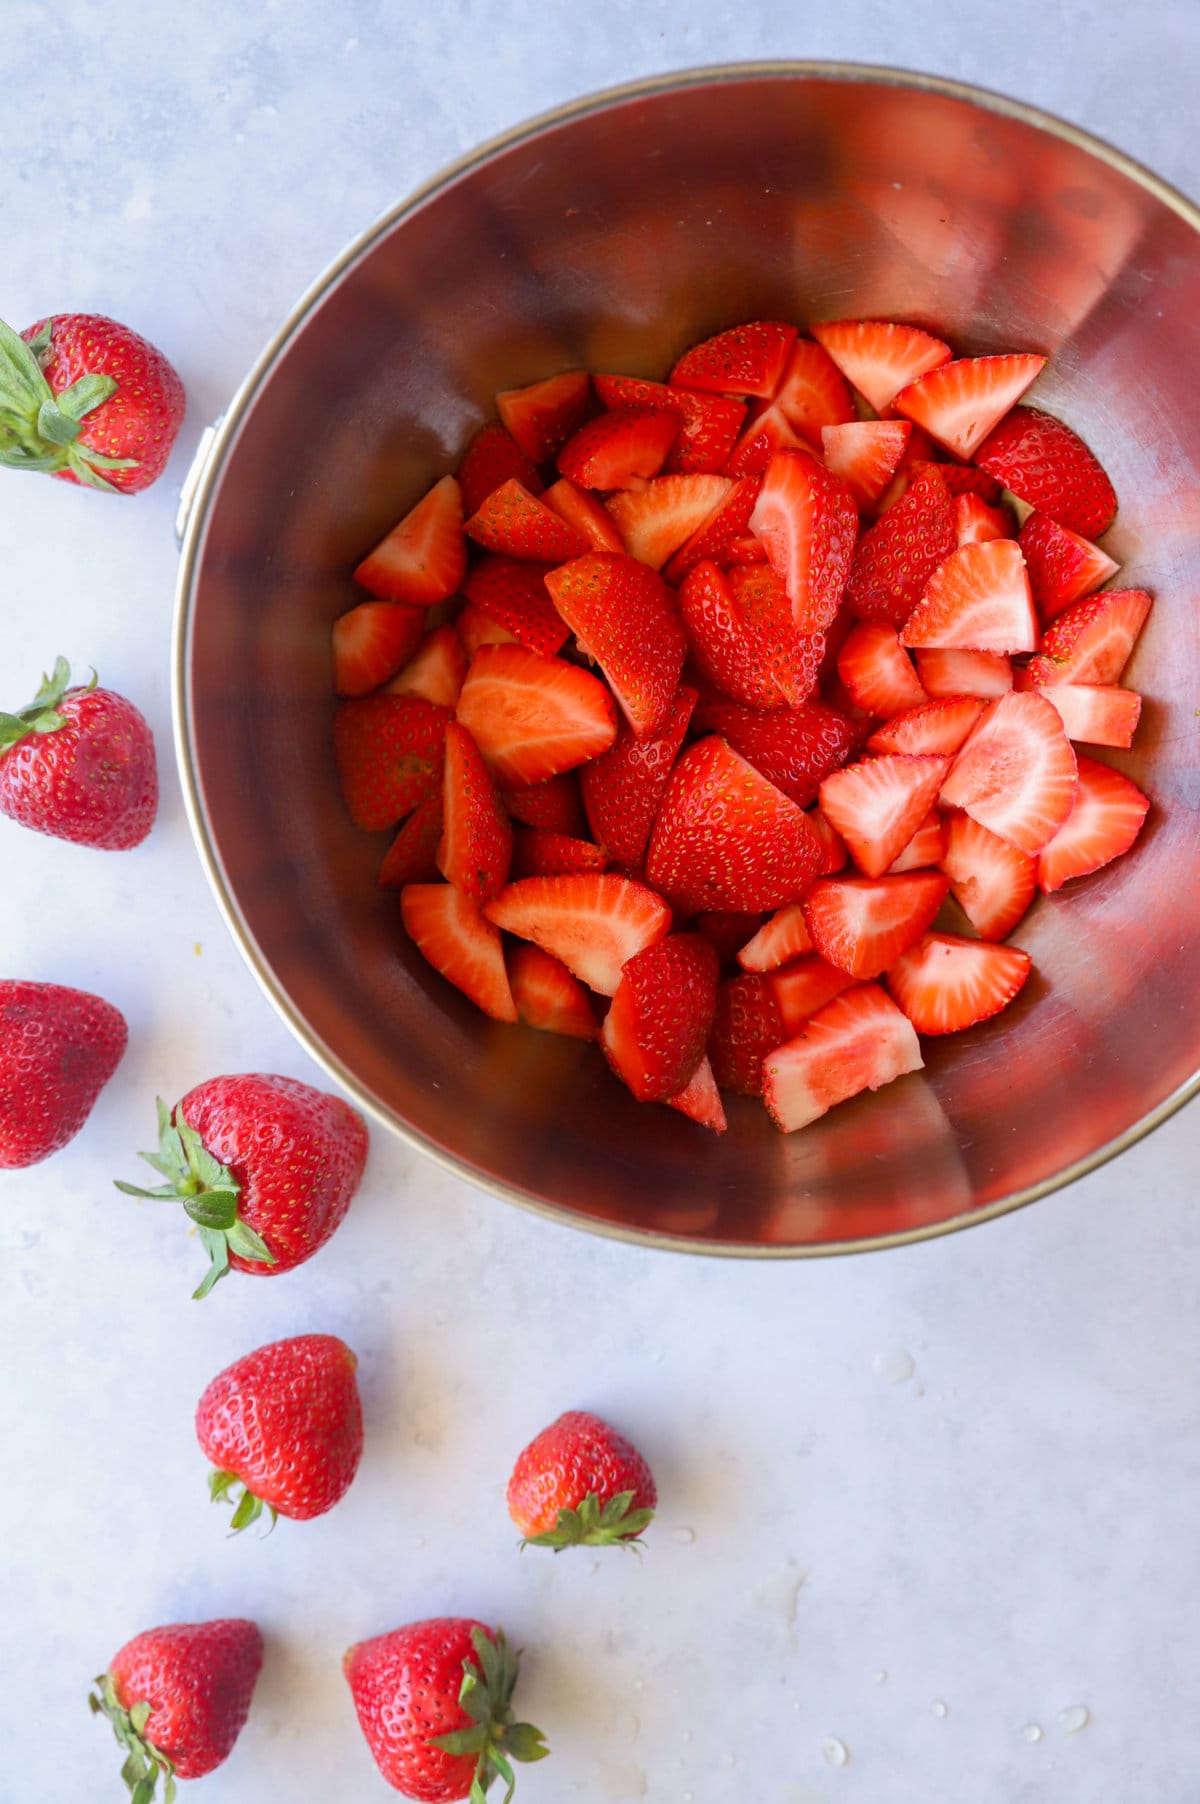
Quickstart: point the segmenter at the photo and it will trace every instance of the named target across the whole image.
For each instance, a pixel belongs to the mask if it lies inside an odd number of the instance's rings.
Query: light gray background
[[[164,763],[162,818],[144,849],[110,858],[0,827],[5,971],[95,987],[127,1012],[132,1050],[81,1139],[40,1170],[0,1177],[2,1411],[0,1799],[13,1804],[44,1792],[94,1804],[120,1796],[115,1745],[82,1707],[87,1681],[131,1632],[158,1621],[248,1612],[265,1627],[269,1655],[251,1721],[231,1761],[198,1793],[213,1804],[343,1804],[387,1797],[359,1738],[337,1663],[347,1642],[423,1614],[461,1610],[500,1620],[528,1650],[523,1702],[554,1742],[554,1759],[521,1779],[526,1803],[665,1804],[924,1804],[928,1801],[1191,1804],[1197,1799],[1199,1230],[1194,1193],[1200,1117],[1193,1109],[1094,1179],[1001,1223],[922,1248],[836,1263],[762,1267],[689,1262],[590,1240],[531,1219],[447,1178],[377,1132],[365,1190],[320,1261],[278,1283],[229,1282],[203,1308],[187,1301],[201,1258],[173,1214],[119,1199],[109,1186],[152,1132],[153,1100],[224,1068],[315,1073],[261,998],[225,934],[194,857],[171,764],[167,691],[175,492],[196,441],[295,296],[353,233],[438,166],[526,115],[621,78],[719,59],[797,55],[893,62],[988,83],[1063,113],[1200,193],[1194,120],[1199,18],[1192,4],[1105,5],[779,4],[387,4],[6,0],[0,37],[0,313],[15,325],[71,305],[127,317],[175,358],[192,407],[169,477],[133,504],[0,472],[3,699],[16,703],[58,650],[136,698],[154,722]],[[209,1506],[189,1418],[207,1378],[252,1344],[310,1327],[341,1331],[360,1352],[370,1437],[360,1480],[324,1521],[233,1544]],[[549,1417],[572,1404],[607,1410],[643,1444],[658,1471],[663,1506],[644,1558],[517,1555],[500,1494],[513,1454]],[[1092,1712],[1087,1729],[1067,1737],[1055,1717],[1076,1704]],[[852,1752],[840,1771],[821,1755],[830,1734]],[[903,1351],[916,1363],[906,1383],[887,1378]]]

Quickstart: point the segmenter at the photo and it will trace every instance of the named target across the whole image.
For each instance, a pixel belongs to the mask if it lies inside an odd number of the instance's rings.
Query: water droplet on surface
[[[848,1764],[850,1756],[847,1746],[838,1737],[828,1736],[822,1741],[822,1753],[826,1763],[832,1767],[841,1768]]]
[[[873,1675],[873,1680],[877,1685],[881,1685],[887,1682],[888,1676],[887,1670],[879,1669]]]
[[[1035,1723],[1028,1723],[1022,1731],[1023,1738],[1030,1743],[1038,1743],[1043,1737],[1043,1730],[1041,1726]]]
[[[682,1730],[680,1739],[684,1742],[690,1742],[692,1739],[692,1732],[688,1729]]]
[[[942,1699],[934,1700],[931,1706],[931,1712],[935,1718],[944,1719],[949,1715],[948,1706]]]
[[[645,1683],[641,1677],[635,1677],[632,1681],[632,1688],[637,1691],[642,1691]]]
[[[1086,1706],[1076,1705],[1059,1710],[1056,1721],[1063,1733],[1068,1735],[1077,1733],[1086,1727],[1090,1720],[1090,1712]]]
[[[905,1349],[895,1348],[880,1353],[875,1357],[872,1368],[876,1376],[889,1383],[898,1384],[906,1382],[912,1378],[916,1369],[913,1357]]]
[[[696,1538],[694,1529],[688,1526],[682,1526],[675,1529],[672,1537],[675,1542],[681,1545],[691,1545]]]

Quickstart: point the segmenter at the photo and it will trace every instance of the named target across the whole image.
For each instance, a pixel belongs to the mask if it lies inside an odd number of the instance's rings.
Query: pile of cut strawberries
[[[922,1067],[919,1037],[970,1029],[1012,1004],[1030,974],[1029,954],[1006,942],[1036,899],[1105,865],[1132,846],[1150,804],[1133,783],[1092,751],[1131,745],[1141,698],[1120,682],[1152,601],[1145,591],[1107,588],[1118,567],[1097,543],[1117,512],[1113,484],[1071,426],[1020,401],[1047,361],[1031,353],[955,358],[947,343],[914,326],[868,320],[796,326],[767,321],[736,326],[686,351],[663,382],[576,370],[497,396],[498,418],[354,571],[371,596],[334,624],[335,754],[348,812],[362,830],[400,829],[379,870],[420,953],[490,1017],[598,1041],[614,1073],[639,1100],[665,1103],[720,1133],[727,1126],[720,1090],[760,1096],[781,1130],[802,1128],[839,1102]]]

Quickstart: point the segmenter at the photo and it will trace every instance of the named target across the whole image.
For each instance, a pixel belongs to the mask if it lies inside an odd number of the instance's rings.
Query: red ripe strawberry
[[[439,706],[453,709],[456,705],[470,660],[453,625],[445,624],[432,630],[421,641],[414,656],[386,686],[388,694],[416,694]]]
[[[638,738],[624,721],[611,748],[584,766],[580,774],[580,786],[588,822],[596,839],[614,863],[632,872],[641,866],[665,788],[688,727],[697,699],[695,689],[680,687],[658,732]]]
[[[491,494],[506,481],[514,478],[532,495],[540,495],[543,486],[535,463],[521,448],[503,425],[492,422],[481,427],[467,448],[458,472],[464,511],[468,516],[474,514]]]
[[[1018,536],[1015,518],[1007,507],[990,505],[974,492],[959,494],[954,500],[958,546],[974,543],[984,543],[997,539],[1010,539]]]
[[[1023,917],[1034,898],[1036,886],[1036,859],[989,831],[965,814],[952,813],[946,819],[946,847],[939,864],[950,880],[951,892],[982,940],[1004,940]]]
[[[14,468],[47,472],[73,484],[129,494],[143,491],[162,474],[185,414],[184,385],[166,357],[141,336],[104,315],[62,314],[43,319],[19,335],[0,320],[0,463]]]
[[[860,510],[871,508],[884,493],[904,452],[912,427],[908,421],[856,421],[851,418],[848,422],[824,426],[821,433],[821,447],[826,467],[847,484]]]
[[[372,601],[360,604],[334,621],[332,641],[335,692],[342,697],[361,697],[380,687],[409,661],[422,640],[426,616],[424,610],[397,603]]]
[[[1010,539],[998,539],[985,543],[968,544],[954,551],[931,577],[922,596],[901,631],[901,643],[909,647],[975,650],[1003,654],[1031,652],[1037,647],[1039,630],[1020,546]]]
[[[1071,427],[1036,408],[1015,406],[978,448],[974,461],[1027,504],[1050,515],[1060,525],[1090,540],[1099,537],[1112,524],[1118,506],[1114,488],[1098,461]]]
[[[727,1132],[727,1121],[712,1066],[706,1055],[701,1060],[687,1086],[675,1096],[666,1099],[667,1105],[718,1134]]]
[[[654,478],[644,489],[623,491],[611,496],[606,506],[621,535],[624,548],[631,556],[659,571],[671,555],[705,523],[720,506],[733,483],[726,476],[703,474],[674,474]]]
[[[925,692],[932,699],[993,698],[1012,691],[1014,683],[1012,666],[1008,655],[988,652],[951,649],[918,649],[915,654],[918,677]]]
[[[816,688],[825,646],[824,634],[799,630],[794,623],[792,606],[784,582],[767,562],[758,562],[729,568],[727,581],[735,613],[743,624],[743,642],[753,660],[763,659],[782,701],[796,705],[805,702]]]
[[[933,459],[933,441],[927,441],[933,465],[941,476],[951,496],[956,500],[969,496],[981,501],[989,508],[996,508],[1003,498],[1003,486],[984,471],[976,467],[952,462],[939,462]],[[913,472],[915,477],[921,466],[917,465]],[[914,434],[921,429],[913,427]]]
[[[354,570],[354,579],[377,598],[420,607],[432,606],[456,592],[466,567],[462,492],[453,476],[445,476],[417,503]]]
[[[726,330],[688,350],[677,362],[669,375],[672,386],[715,393],[772,397],[782,380],[797,331],[795,326],[774,322],[752,322]]]
[[[912,662],[892,625],[882,621],[862,621],[848,635],[837,661],[837,673],[853,703],[870,716],[887,719],[922,705],[926,698]]]
[[[843,869],[849,860],[844,843],[818,807],[807,810],[807,816],[819,843],[821,858],[818,867],[818,875],[832,875]]]
[[[1078,759],[1078,791],[1073,809],[1064,824],[1040,852],[1037,869],[1038,886],[1047,894],[1057,890],[1070,879],[1095,872],[1128,850],[1136,838],[1151,804],[1130,780],[1107,765],[1080,755]]]
[[[898,412],[923,427],[936,440],[963,461],[970,460],[984,440],[1045,367],[1046,357],[1034,354],[988,355],[943,363],[901,390],[893,402]]]
[[[923,1062],[916,1034],[906,1017],[877,985],[867,984],[847,991],[809,1018],[798,1035],[767,1056],[763,1063],[763,1098],[774,1123],[784,1132],[793,1132],[811,1123],[837,1104],[868,1089],[875,1090],[905,1074],[921,1069]]]
[[[516,390],[503,391],[496,396],[497,409],[505,427],[525,454],[537,465],[550,461],[583,421],[590,398],[589,376],[583,371],[569,371]]]
[[[767,915],[762,911],[715,910],[700,912],[692,923],[693,929],[707,939],[717,954],[721,969],[737,970],[737,954],[767,920]]]
[[[679,423],[678,434],[663,467],[666,473],[711,473],[723,471],[747,412],[743,403],[728,397],[701,393],[627,376],[597,375],[593,377],[594,388],[605,408],[613,410],[665,412],[674,415]]]
[[[1028,954],[1018,949],[940,933],[930,933],[892,965],[886,976],[887,987],[918,1033],[936,1035],[960,1031],[997,1015],[1013,1000],[1029,976],[1032,964]]]
[[[806,442],[817,450],[821,449],[823,429],[840,426],[855,419],[854,405],[847,382],[820,344],[808,339],[796,339],[779,387],[772,400],[791,426]]]
[[[735,481],[713,513],[676,552],[663,570],[667,582],[678,585],[700,561],[710,560],[721,563],[733,543],[748,534],[749,521],[762,485],[762,475],[751,475]],[[766,555],[759,545],[761,556]]]
[[[505,1492],[510,1516],[528,1545],[549,1546],[557,1551],[572,1545],[605,1546],[638,1538],[652,1519],[657,1502],[656,1484],[645,1460],[632,1443],[597,1416],[583,1411],[568,1411],[540,1433],[518,1457]]]
[[[383,1778],[407,1798],[427,1804],[446,1804],[469,1796],[480,1802],[490,1781],[498,1772],[512,1797],[512,1761],[530,1762],[549,1753],[540,1731],[512,1719],[512,1697],[518,1674],[518,1659],[501,1632],[467,1618],[438,1618],[417,1622],[349,1648],[342,1661],[362,1732]]]
[[[869,980],[880,975],[929,928],[949,888],[948,879],[941,873],[915,872],[896,876],[819,879],[805,901],[805,916],[814,945],[821,958],[856,978]]]
[[[673,599],[659,575],[634,558],[608,553],[589,553],[560,567],[546,576],[546,586],[558,611],[574,633],[581,649],[601,666],[632,729],[639,736],[658,731],[676,694],[686,651],[686,639]]]
[[[846,588],[846,606],[861,620],[886,621],[897,627],[903,625],[919,600],[931,576],[958,546],[954,506],[937,466],[926,466],[909,486],[903,498],[864,535],[856,548]]]
[[[941,801],[949,807],[961,807],[979,823],[1029,854],[1035,854],[1052,838],[1072,810],[1076,789],[1076,759],[1058,716],[1049,703],[1036,694],[1005,694],[990,704],[955,759],[941,793]]]
[[[651,838],[646,868],[647,879],[682,915],[717,909],[773,909],[800,898],[809,885],[819,863],[819,846],[809,822],[800,809],[719,738],[711,735],[689,748],[675,765]]]
[[[951,756],[957,752],[978,720],[984,705],[982,698],[967,696],[955,696],[924,703],[896,715],[870,735],[866,749],[873,753],[893,753],[913,755],[932,754]]]
[[[813,951],[801,904],[791,904],[774,913],[738,951],[737,962],[746,972],[761,973],[775,969],[802,955]]]
[[[538,875],[552,875],[604,870],[608,860],[604,849],[585,839],[523,827],[515,830],[512,872],[514,878]]]
[[[925,818],[909,842],[887,868],[887,874],[900,874],[907,871],[929,867],[940,866],[946,850],[946,834],[942,816],[934,809]]]
[[[721,693],[756,708],[770,709],[780,706],[784,698],[772,669],[777,661],[776,643],[765,644],[751,632],[735,602],[728,578],[709,560],[696,564],[684,580],[679,599],[681,614],[695,666],[704,680]]]
[[[443,833],[437,856],[438,868],[451,884],[477,904],[488,900],[504,886],[513,857],[513,829],[486,764],[468,730],[454,720],[446,726],[443,795]]]
[[[854,977],[813,954],[799,957],[780,969],[771,972],[766,976],[784,1027],[779,1044],[795,1035],[809,1018],[857,982]]]
[[[498,622],[470,603],[466,603],[456,617],[455,627],[469,663],[482,645],[517,644],[514,635]]]
[[[706,700],[698,705],[693,722],[700,731],[717,733],[743,758],[802,809],[815,799],[823,779],[846,762],[857,744],[857,729],[843,714],[820,703],[811,702],[765,714],[736,703]]]
[[[878,415],[886,415],[900,390],[951,358],[950,346],[918,328],[891,322],[871,320],[848,320],[812,325],[811,332],[851,384],[861,393]]]
[[[23,1168],[49,1157],[78,1133],[125,1052],[128,1035],[124,1018],[117,1009],[97,996],[59,985],[0,978],[0,1169]]]
[[[783,1019],[770,982],[762,975],[748,974],[725,981],[719,986],[708,1054],[716,1081],[721,1087],[743,1095],[762,1095],[762,1059],[786,1038]]]
[[[167,1182],[151,1192],[120,1181],[115,1186],[126,1195],[180,1201],[197,1228],[211,1266],[194,1296],[203,1298],[230,1269],[253,1275],[277,1275],[304,1263],[324,1245],[340,1224],[361,1181],[367,1153],[367,1130],[360,1116],[340,1098],[288,1077],[250,1074],[214,1078],[191,1089],[172,1112],[158,1100],[159,1145],[155,1155],[142,1155]]]
[[[598,1037],[598,1026],[587,991],[562,962],[531,942],[513,948],[508,965],[512,995],[520,1019],[531,1027],[571,1037],[592,1040]]]
[[[643,411],[604,413],[580,428],[558,453],[558,466],[562,474],[583,488],[608,491],[625,487],[637,479],[650,478],[660,471],[680,428],[675,414]]]
[[[426,795],[403,825],[381,864],[377,879],[378,888],[400,889],[410,884],[430,882],[439,877],[437,854],[443,831],[443,790],[436,784]]]
[[[1095,745],[1122,748],[1130,747],[1140,717],[1142,698],[1136,692],[1111,685],[1056,684],[1042,688],[1039,692],[1058,711],[1069,740]]]
[[[625,548],[620,532],[601,500],[563,476],[543,493],[541,502],[581,535],[584,542],[594,550],[623,552]]]
[[[545,658],[516,644],[484,646],[474,656],[459,699],[458,719],[468,730],[502,784],[533,784],[583,763],[608,748],[616,735],[616,715],[610,694],[595,676],[558,658]]]
[[[566,772],[531,784],[504,784],[501,789],[501,796],[511,817],[523,824],[549,832],[583,837],[587,830],[578,779],[574,772]]]
[[[809,443],[793,427],[780,406],[773,402],[762,401],[754,404],[748,413],[745,426],[724,468],[727,475],[738,479],[766,472],[776,452],[783,450],[811,450]]]
[[[568,636],[568,631],[547,593],[545,579],[549,566],[498,556],[485,556],[470,572],[463,585],[463,591],[473,605],[504,626],[516,641],[545,656],[551,656],[559,650]]]
[[[706,1048],[716,1002],[719,963],[713,947],[699,933],[670,934],[627,960],[601,1030],[601,1044],[610,1065],[639,1101],[664,1101],[680,1092],[691,1079]]]
[[[336,713],[333,726],[334,753],[343,797],[353,825],[367,832],[389,828],[414,809],[430,789],[441,782],[448,711],[417,696],[380,694],[344,702]]]
[[[530,493],[517,480],[509,480],[496,489],[466,522],[466,534],[486,549],[513,558],[549,564],[578,555],[588,543],[583,533]]]
[[[146,839],[155,818],[159,796],[153,733],[139,710],[117,693],[91,685],[70,688],[70,666],[59,657],[51,676],[44,678],[32,703],[13,714],[0,714],[0,812],[32,830],[98,849],[131,849]]]
[[[836,772],[820,784],[821,811],[844,840],[856,864],[868,877],[882,877],[913,837],[935,801],[950,762],[946,757],[884,755]]]
[[[560,959],[575,976],[600,994],[614,995],[627,959],[665,937],[671,925],[670,911],[657,894],[640,883],[612,873],[530,877],[510,884],[486,906],[486,916],[500,928],[533,942]]]
[[[1034,687],[1060,683],[1083,684],[1118,684],[1151,608],[1151,597],[1144,590],[1113,591],[1095,594],[1073,603],[1049,626],[1042,639],[1041,655],[1031,661],[1027,671]]]
[[[753,531],[766,547],[770,562],[787,587],[797,629],[811,633],[823,632],[837,612],[849,573],[857,529],[857,511],[848,487],[805,451],[779,451],[772,459],[750,522]]]
[[[1119,566],[1097,546],[1058,524],[1048,515],[1034,512],[1027,518],[1019,533],[1019,542],[1026,561],[1030,585],[1040,618],[1044,624],[1057,617],[1071,603],[1091,593],[1116,574]]]
[[[214,1502],[237,1496],[231,1526],[236,1533],[254,1521],[266,1510],[270,1516],[305,1521],[328,1512],[348,1490],[360,1463],[363,1443],[362,1409],[355,1376],[357,1357],[338,1337],[325,1334],[310,1334],[270,1343],[240,1358],[211,1381],[198,1401],[195,1429],[201,1450],[214,1468],[208,1482]]]
[[[450,884],[414,882],[401,891],[401,909],[404,928],[426,961],[488,1016],[497,1020],[512,1022],[518,1018],[509,983],[500,934],[472,900]]]
[[[121,1774],[131,1793],[131,1804],[151,1804],[160,1774],[164,1779],[164,1804],[173,1804],[176,1777],[193,1780],[211,1773],[228,1758],[245,1723],[263,1658],[263,1641],[256,1624],[241,1618],[193,1624],[174,1624],[144,1631],[117,1651],[88,1701],[92,1713],[107,1716],[126,1759]]]

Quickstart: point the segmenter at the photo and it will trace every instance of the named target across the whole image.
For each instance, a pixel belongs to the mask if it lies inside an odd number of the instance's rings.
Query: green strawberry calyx
[[[545,1758],[550,1752],[542,1732],[529,1724],[512,1721],[512,1697],[519,1671],[519,1654],[511,1649],[502,1631],[497,1629],[492,1637],[477,1627],[470,1633],[477,1660],[464,1659],[462,1682],[458,1702],[470,1719],[471,1727],[430,1738],[430,1745],[452,1755],[477,1755],[477,1761],[468,1804],[483,1804],[489,1786],[498,1775],[506,1785],[503,1804],[510,1804],[516,1785],[511,1761],[527,1763]]]
[[[116,1741],[127,1753],[120,1773],[130,1793],[130,1804],[152,1804],[159,1774],[165,1779],[162,1804],[174,1804],[176,1789],[173,1764],[170,1759],[147,1739],[145,1732],[151,1708],[148,1701],[140,1701],[127,1710],[119,1703],[111,1674],[103,1674],[94,1681],[97,1690],[89,1694],[88,1703],[93,1715],[105,1715],[111,1723]]]
[[[599,1546],[619,1544],[640,1552],[636,1540],[654,1517],[653,1508],[632,1508],[635,1492],[629,1489],[614,1495],[602,1505],[597,1494],[588,1494],[577,1507],[559,1509],[555,1528],[525,1538],[521,1545],[549,1547],[557,1552],[574,1545]]]
[[[59,706],[70,686],[71,676],[69,663],[60,656],[56,660],[51,675],[43,674],[40,686],[32,702],[12,713],[0,711],[0,754],[30,735],[44,735],[54,733],[67,724],[66,717],[59,712]],[[91,681],[85,688],[95,689],[98,679],[93,670]]]
[[[257,1496],[234,1471],[214,1469],[209,1474],[210,1501],[223,1503],[234,1502],[230,1533],[238,1533],[257,1521],[266,1512],[271,1520],[268,1534],[278,1521],[278,1513],[274,1507]]]
[[[197,1299],[205,1297],[230,1268],[231,1252],[245,1259],[271,1265],[277,1262],[264,1240],[237,1212],[241,1188],[231,1171],[209,1152],[194,1129],[186,1121],[179,1106],[173,1115],[161,1098],[157,1099],[159,1143],[157,1152],[138,1155],[168,1181],[163,1185],[147,1189],[117,1180],[116,1188],[124,1194],[140,1198],[182,1202],[185,1211],[195,1223],[211,1263],[208,1271],[193,1295]]]
[[[56,395],[42,367],[51,355],[51,329],[48,321],[29,343],[0,319],[0,463],[17,469],[52,473],[67,470],[85,485],[118,493],[102,472],[136,467],[135,459],[110,457],[79,442],[84,418],[115,395],[119,385],[112,376],[86,373]]]

